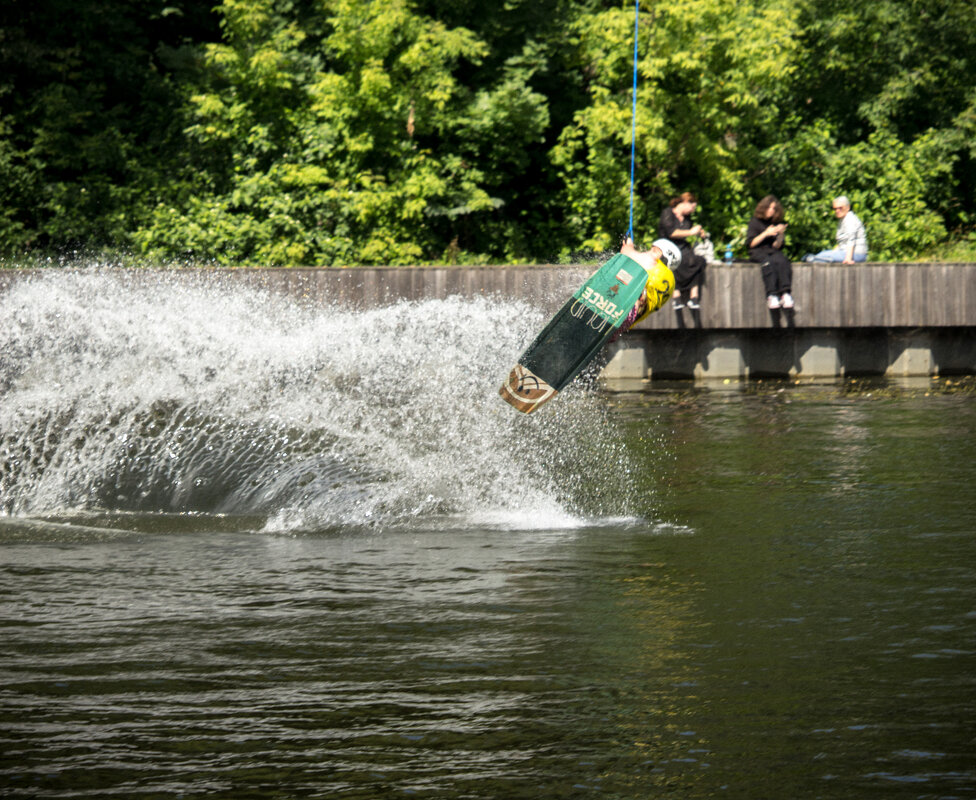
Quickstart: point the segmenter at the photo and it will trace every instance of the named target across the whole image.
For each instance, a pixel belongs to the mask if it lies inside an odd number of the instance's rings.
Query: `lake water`
[[[0,301],[0,795],[13,798],[652,798],[963,798],[976,796],[976,390],[972,379],[731,384],[708,387],[651,384],[642,392],[608,392],[582,381],[531,418],[516,414],[496,396],[497,386],[542,319],[532,310],[491,301],[436,301],[365,313],[306,308],[223,284],[135,286],[111,271],[53,275],[12,288]]]

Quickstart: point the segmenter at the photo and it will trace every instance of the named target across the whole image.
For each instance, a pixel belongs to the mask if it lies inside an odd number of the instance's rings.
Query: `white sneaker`
[[[687,307],[691,310],[696,310],[700,309],[700,303],[695,299],[689,299],[687,302]]]
[[[781,307],[780,299],[775,295],[769,295],[767,299],[767,305],[770,310],[775,310]]]
[[[790,293],[786,292],[780,297],[782,308],[786,309],[790,309],[794,308],[794,301]]]

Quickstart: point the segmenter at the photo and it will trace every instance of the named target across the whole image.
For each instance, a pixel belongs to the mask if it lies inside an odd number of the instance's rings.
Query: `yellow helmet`
[[[642,320],[651,313],[656,311],[663,307],[671,297],[675,286],[675,280],[672,271],[660,260],[655,260],[649,270],[646,285],[646,303],[645,308],[636,320],[634,324]]]

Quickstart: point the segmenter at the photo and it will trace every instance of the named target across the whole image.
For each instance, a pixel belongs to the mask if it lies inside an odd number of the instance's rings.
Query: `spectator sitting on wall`
[[[776,195],[767,195],[757,204],[754,215],[747,228],[746,239],[750,260],[761,264],[761,273],[767,297],[768,308],[772,310],[782,308],[791,309],[795,306],[791,293],[792,283],[792,268],[790,260],[782,253],[787,225],[784,220],[784,210]]]
[[[833,211],[838,220],[838,226],[836,235],[837,247],[829,250],[824,250],[816,254],[808,254],[804,257],[804,261],[839,262],[846,264],[852,264],[856,262],[863,262],[867,260],[868,248],[865,226],[851,209],[850,200],[845,196],[839,196],[832,203]]]
[[[694,311],[699,309],[701,287],[704,285],[706,261],[702,256],[696,254],[688,238],[697,236],[704,237],[708,235],[700,224],[692,224],[690,219],[697,207],[697,198],[690,192],[685,192],[671,200],[669,207],[664,209],[659,220],[658,234],[660,238],[669,239],[681,252],[681,262],[674,270],[675,285],[672,304],[675,310],[681,310],[687,302],[688,308]]]

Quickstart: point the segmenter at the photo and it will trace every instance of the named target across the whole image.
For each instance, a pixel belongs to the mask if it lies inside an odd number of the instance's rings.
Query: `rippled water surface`
[[[671,385],[625,395],[577,387],[534,417],[518,417],[493,392],[538,322],[529,311],[513,332],[502,327],[512,310],[491,302],[406,304],[377,316],[314,312],[219,286],[146,290],[103,275],[83,275],[20,288],[0,300],[0,794],[6,797],[447,798],[962,798],[976,796],[976,395],[971,382],[730,385],[706,390]],[[154,292],[179,292],[179,308],[169,313]]]

